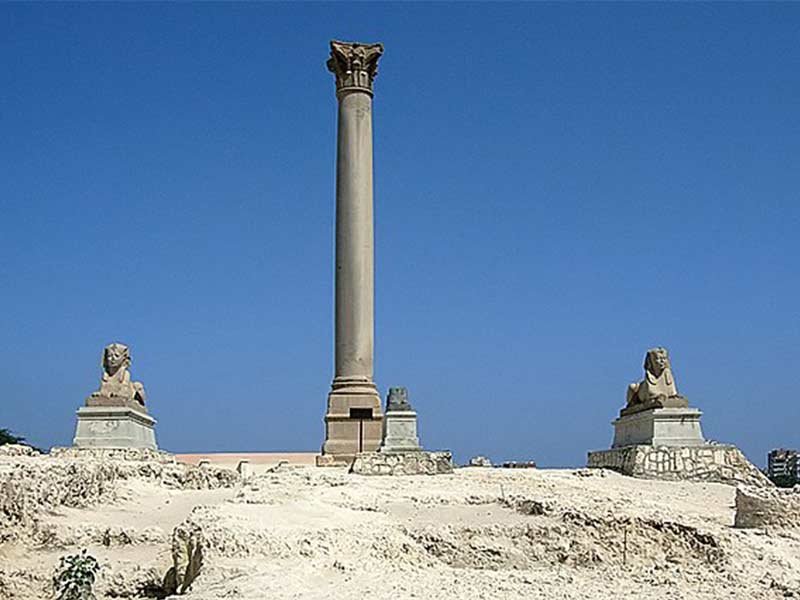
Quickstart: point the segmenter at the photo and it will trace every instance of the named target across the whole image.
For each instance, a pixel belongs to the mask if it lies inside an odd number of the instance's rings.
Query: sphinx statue
[[[87,406],[127,406],[145,412],[145,393],[143,385],[139,382],[132,381],[128,369],[131,363],[130,349],[125,345],[120,343],[112,343],[104,348],[101,365],[103,370],[99,390],[93,392],[87,400]]]
[[[677,389],[672,371],[668,351],[662,347],[657,347],[647,351],[644,364],[645,377],[642,381],[630,384],[627,391],[626,406],[621,412],[622,415],[634,413],[653,408],[688,408],[688,400],[679,394]]]
[[[409,411],[413,411],[408,399],[408,393],[406,388],[398,387],[389,388],[389,394],[387,399],[386,410],[388,412]]]

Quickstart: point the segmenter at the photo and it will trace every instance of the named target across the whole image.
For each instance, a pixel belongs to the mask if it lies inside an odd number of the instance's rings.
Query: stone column
[[[382,423],[381,400],[373,380],[374,290],[372,115],[373,80],[377,73],[377,62],[383,51],[382,45],[332,41],[328,68],[335,76],[338,108],[336,192],[335,325],[335,372],[325,418],[326,434],[321,465],[347,461],[360,451],[374,451],[380,446]]]

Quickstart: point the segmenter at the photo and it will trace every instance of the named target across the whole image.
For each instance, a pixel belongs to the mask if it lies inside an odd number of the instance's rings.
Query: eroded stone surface
[[[120,485],[127,480],[145,480],[164,487],[179,490],[203,490],[234,486],[242,479],[235,471],[217,468],[200,468],[165,461],[159,454],[154,461],[141,456],[142,460],[104,456],[94,451],[73,452],[66,450],[51,455],[4,457],[0,464],[0,543],[20,537],[37,539],[46,533],[41,530],[41,519],[46,515],[63,508],[83,508],[117,500]]]
[[[770,528],[781,529],[800,528],[800,487],[784,489],[780,488],[756,488],[744,486],[738,486],[736,493],[736,506],[735,527],[744,528]]]

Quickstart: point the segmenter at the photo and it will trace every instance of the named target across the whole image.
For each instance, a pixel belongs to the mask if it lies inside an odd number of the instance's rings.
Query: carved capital
[[[336,81],[337,96],[352,91],[362,91],[372,95],[373,80],[377,74],[377,63],[383,52],[383,44],[365,44],[332,40],[330,43],[331,55],[327,62],[328,69],[335,75]]]

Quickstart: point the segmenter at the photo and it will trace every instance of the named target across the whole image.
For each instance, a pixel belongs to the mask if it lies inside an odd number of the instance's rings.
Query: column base
[[[381,399],[373,385],[371,390],[365,387],[366,393],[342,393],[338,390],[332,391],[328,396],[328,408],[325,417],[325,440],[322,447],[322,457],[316,462],[320,466],[349,464],[359,452],[372,452],[379,448],[382,436],[382,422]]]

